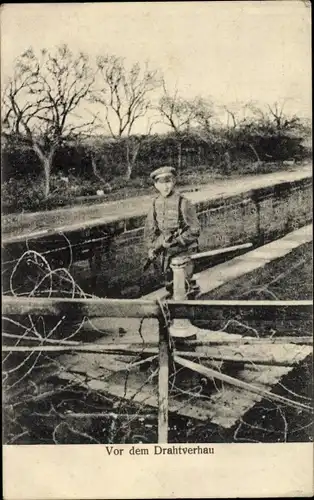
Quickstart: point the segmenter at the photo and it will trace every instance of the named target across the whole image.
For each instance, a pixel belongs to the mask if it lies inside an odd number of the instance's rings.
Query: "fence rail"
[[[158,301],[139,299],[95,299],[89,298],[85,299],[75,298],[39,298],[2,296],[2,314],[9,315],[47,315],[56,316],[70,313],[74,319],[86,316],[93,317],[114,317],[118,318],[127,317],[135,318],[150,317],[158,318],[161,312]],[[173,318],[204,319],[210,319],[214,310],[226,310],[236,312],[243,309],[248,310],[253,309],[258,314],[263,311],[269,312],[284,311],[285,315],[292,317],[301,313],[312,314],[313,300],[265,300],[261,301],[253,300],[169,300],[167,304]]]

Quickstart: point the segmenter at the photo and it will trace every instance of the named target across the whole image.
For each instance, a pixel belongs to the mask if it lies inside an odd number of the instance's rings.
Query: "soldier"
[[[200,232],[200,227],[196,212],[194,207],[189,200],[176,191],[175,186],[176,182],[175,169],[171,167],[161,167],[154,171],[150,175],[159,194],[154,200],[148,214],[145,227],[145,237],[148,249],[148,262],[154,261],[158,255],[161,257],[161,263],[167,291],[172,291],[172,271],[170,267],[171,258],[180,255],[192,253],[198,251],[198,239]],[[193,268],[189,273],[191,278],[193,272]]]

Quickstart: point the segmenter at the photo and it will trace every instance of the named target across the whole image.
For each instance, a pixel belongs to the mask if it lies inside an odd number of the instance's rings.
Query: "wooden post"
[[[173,300],[178,301],[182,301],[186,300],[186,285],[187,269],[191,264],[191,258],[185,255],[173,258],[171,262],[171,267],[173,271]],[[198,328],[191,324],[190,319],[174,319],[172,324],[170,328],[170,332],[171,336],[179,338],[195,338]]]
[[[159,366],[158,389],[158,443],[168,443],[168,395],[169,373],[169,342],[167,326],[163,317],[159,317]]]

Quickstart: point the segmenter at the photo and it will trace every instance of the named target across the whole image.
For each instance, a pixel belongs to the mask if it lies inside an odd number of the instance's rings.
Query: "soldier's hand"
[[[173,238],[170,240],[165,242],[164,247],[164,248],[168,249],[169,248],[177,245],[178,243],[178,242],[177,238]]]
[[[149,249],[148,254],[148,255],[149,260],[154,260],[156,257],[156,251],[155,253],[154,249]]]
[[[166,249],[170,248],[171,244],[172,243],[165,240],[163,243],[163,248]]]
[[[162,245],[164,249],[167,249],[171,247],[173,243],[172,241],[172,237],[170,236],[163,238],[163,240]]]

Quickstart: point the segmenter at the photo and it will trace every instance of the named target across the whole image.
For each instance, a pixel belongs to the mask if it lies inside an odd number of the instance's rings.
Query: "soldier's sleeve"
[[[154,250],[158,250],[162,246],[161,241],[161,236],[156,223],[154,215],[154,208],[153,204],[152,204],[148,213],[147,216],[144,229],[144,237],[145,243],[147,250],[153,249]]]
[[[195,207],[187,198],[183,198],[181,207],[182,211],[183,218],[185,223],[185,226],[182,232],[178,237],[178,241],[181,245],[186,246],[198,240],[200,233],[200,226]]]

